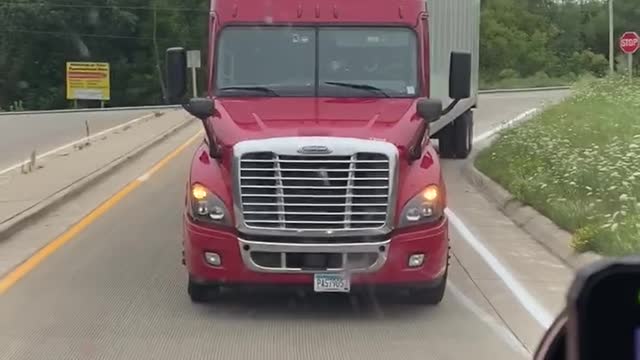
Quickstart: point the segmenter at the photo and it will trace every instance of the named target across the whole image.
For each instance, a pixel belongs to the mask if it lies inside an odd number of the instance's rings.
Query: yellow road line
[[[122,200],[129,194],[144,182],[139,178],[129,183],[110,198],[104,202],[61,235],[49,243],[5,276],[0,279],[0,296],[4,293],[21,279],[34,269],[47,258],[98,219]],[[176,157],[196,140],[202,136],[202,132],[199,132],[162,159],[143,175],[145,179],[149,177],[165,166]]]

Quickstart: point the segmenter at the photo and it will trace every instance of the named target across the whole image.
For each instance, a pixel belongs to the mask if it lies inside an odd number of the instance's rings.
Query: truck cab
[[[417,303],[434,304],[441,302],[446,284],[449,249],[448,222],[445,214],[446,190],[440,167],[440,156],[465,157],[471,149],[472,109],[476,104],[477,70],[477,30],[471,25],[468,37],[445,32],[459,14],[479,15],[479,1],[431,0],[433,8],[421,0],[284,0],[276,1],[236,0],[212,0],[210,11],[208,62],[208,96],[186,100],[186,58],[184,48],[167,49],[167,79],[170,102],[181,103],[187,111],[201,120],[207,136],[194,153],[186,186],[183,235],[184,263],[187,269],[189,295],[194,302],[209,300],[223,287],[295,287],[321,292],[349,292],[361,289],[405,290]],[[440,137],[440,155],[435,149],[430,137]],[[458,14],[447,3],[458,5]]]

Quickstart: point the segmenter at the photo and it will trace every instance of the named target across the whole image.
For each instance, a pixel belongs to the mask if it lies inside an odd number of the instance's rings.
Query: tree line
[[[65,62],[70,61],[94,61],[109,62],[111,66],[111,106],[125,106],[163,103],[164,96],[163,61],[165,48],[178,45],[191,49],[206,49],[209,0],[103,0],[93,3],[82,0],[0,0],[0,109],[44,109],[65,108],[71,106],[65,98]],[[482,0],[481,51],[481,77],[486,84],[506,79],[537,77],[557,78],[570,81],[585,73],[601,76],[606,74],[608,67],[608,13],[606,0]],[[615,0],[616,36],[627,30],[640,30],[640,5],[637,0]],[[618,56],[619,67],[624,68],[626,62]]]
[[[539,76],[557,77],[572,80],[585,73],[600,76],[605,75],[609,67],[609,17],[608,0],[482,0],[481,55],[480,59],[483,78],[490,81],[502,78]],[[617,45],[617,37],[626,31],[640,31],[640,3],[636,0],[614,0],[616,70],[624,70],[627,65],[626,58],[620,54]]]

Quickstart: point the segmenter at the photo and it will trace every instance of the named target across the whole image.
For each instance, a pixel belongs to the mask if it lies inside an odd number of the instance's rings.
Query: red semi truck
[[[167,49],[167,78],[169,99],[203,121],[206,137],[193,156],[186,191],[184,218],[183,261],[188,271],[188,293],[194,302],[206,301],[223,287],[292,286],[322,292],[348,292],[363,288],[405,290],[415,303],[436,304],[442,300],[446,284],[449,253],[448,221],[445,214],[446,192],[438,158],[465,158],[472,149],[473,112],[477,99],[480,0],[216,0],[212,1],[210,11],[210,36],[208,56],[208,96],[183,102],[187,82],[185,49]],[[430,139],[438,138],[438,153]]]

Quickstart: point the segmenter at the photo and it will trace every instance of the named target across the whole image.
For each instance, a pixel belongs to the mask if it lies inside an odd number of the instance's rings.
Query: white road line
[[[111,128],[102,131],[87,137],[82,138],[58,147],[37,156],[35,160],[40,160],[47,157],[82,143],[96,139],[107,134],[132,125],[143,120],[145,120],[152,117],[156,115],[152,113],[134,119],[127,122]],[[0,175],[2,175],[12,171],[20,168],[30,162],[30,160],[25,160],[0,171]]]
[[[491,252],[472,232],[463,222],[451,209],[447,208],[445,211],[451,224],[468,244],[478,253],[489,266],[501,279],[521,304],[538,323],[546,330],[553,322],[553,317],[527,290],[499,260]],[[480,141],[484,140],[496,134],[502,130],[519,122],[529,119],[540,110],[535,108],[527,111],[493,129],[474,138],[474,143]]]
[[[514,125],[518,123],[529,119],[539,112],[539,108],[533,108],[525,112],[512,119],[501,124],[493,129],[486,132],[474,138],[473,143],[479,142],[491,137],[501,131]]]
[[[447,291],[451,292],[458,300],[461,304],[475,314],[480,319],[484,322],[506,343],[515,351],[528,358],[531,354],[521,341],[516,338],[516,336],[501,323],[488,313],[479,307],[474,301],[469,298],[455,285],[450,281],[447,282]]]
[[[468,228],[452,210],[446,209],[445,211],[451,223],[462,237],[483,259],[502,280],[515,296],[521,304],[540,325],[546,330],[551,325],[553,318],[545,308],[540,305],[535,299],[513,275]]]

